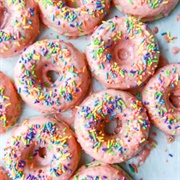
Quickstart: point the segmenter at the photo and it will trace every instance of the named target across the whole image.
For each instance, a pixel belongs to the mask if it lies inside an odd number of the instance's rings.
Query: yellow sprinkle
[[[33,54],[33,59],[36,60],[40,60],[41,56],[39,55],[37,55]]]
[[[9,97],[8,96],[4,96],[2,97],[9,100]]]
[[[144,138],[139,142],[141,143],[145,142],[146,139]]]
[[[6,107],[11,105],[11,103],[9,103],[5,105]]]

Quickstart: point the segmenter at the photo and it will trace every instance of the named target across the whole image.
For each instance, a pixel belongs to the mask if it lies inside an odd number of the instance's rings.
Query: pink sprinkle
[[[172,48],[172,53],[175,55],[179,53],[180,52],[180,48],[179,48],[175,46],[175,47]]]
[[[153,29],[153,33],[157,34],[159,31],[158,27],[154,27]]]
[[[180,19],[180,14],[178,14],[176,18],[176,21],[179,21]]]

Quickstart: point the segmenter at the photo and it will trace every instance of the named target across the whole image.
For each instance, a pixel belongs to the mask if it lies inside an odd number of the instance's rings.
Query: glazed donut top
[[[5,133],[8,128],[15,123],[20,114],[21,108],[21,103],[20,98],[17,93],[10,79],[5,74],[0,71],[0,133]]]
[[[91,33],[94,29],[101,21],[105,15],[109,12],[110,6],[110,1],[108,0],[88,0],[84,1],[80,0],[77,2],[81,2],[79,7],[75,8],[71,7],[70,8],[66,2],[68,3],[68,0],[58,0],[60,1],[54,0],[49,1],[45,0],[36,0],[38,3],[40,7],[41,13],[41,17],[44,23],[54,29],[59,33],[64,35],[69,36],[75,37]]]
[[[124,171],[118,166],[116,165],[112,165],[106,164],[96,161],[93,162],[88,164],[87,164],[83,166],[75,173],[74,177],[69,180],[89,180],[87,179],[96,180],[132,180],[132,178]]]
[[[151,75],[153,75],[158,63],[159,59],[159,48],[155,38],[152,33],[146,25],[138,20],[132,17],[127,18],[121,17],[115,17],[111,19],[99,26],[91,36],[89,45],[87,46],[86,53],[87,59],[92,72],[95,77],[108,88],[125,89],[129,89],[134,87],[139,86],[148,79]]]
[[[75,118],[75,131],[77,135],[78,140],[85,152],[97,160],[102,162],[109,163],[119,163],[128,159],[132,157],[138,153],[142,148],[146,141],[148,136],[150,126],[147,114],[145,109],[140,102],[133,96],[129,93],[122,91],[112,90],[106,90],[97,92],[86,98],[78,109]],[[104,129],[105,124],[106,120],[108,122],[115,120],[117,125],[112,134],[107,134]]]
[[[129,14],[136,16],[139,18],[142,18],[143,21],[153,21],[157,19],[161,18],[164,16],[168,16],[169,14],[179,1],[180,0],[146,0],[142,1],[136,0],[113,0],[114,3],[117,7],[119,9],[123,12]]]
[[[180,111],[179,107],[175,107],[170,101],[170,97],[172,93],[178,91],[180,88],[180,64],[170,64],[165,66],[158,70],[156,74],[151,78],[145,87],[143,91],[142,98],[143,96],[143,102],[148,111],[151,121],[153,124],[167,134],[174,135],[179,135],[180,133]]]
[[[58,40],[43,40],[37,42],[29,47],[21,56],[15,67],[15,82],[17,89],[24,101],[37,110],[44,113],[58,113],[66,110],[76,105],[83,98],[86,93],[89,86],[90,80],[89,72],[87,70],[87,65],[85,60],[85,56],[80,52],[70,43],[66,43],[62,41]],[[58,77],[53,83],[48,76],[48,72],[50,72],[53,71],[57,73]]]
[[[32,42],[39,32],[39,18],[37,14],[37,9],[35,4],[33,0],[0,0],[0,12],[2,11],[0,19],[0,54],[3,58],[10,57],[16,55],[22,51],[28,44],[32,43]]]
[[[50,180],[61,180],[68,179],[73,173],[77,167],[79,160],[79,147],[77,143],[72,130],[68,126],[63,123],[56,120],[53,118],[40,116],[25,120],[21,125],[15,127],[15,128],[7,142],[7,146],[5,148],[5,154],[3,159],[8,170],[11,178],[16,179],[37,180],[41,179]]]

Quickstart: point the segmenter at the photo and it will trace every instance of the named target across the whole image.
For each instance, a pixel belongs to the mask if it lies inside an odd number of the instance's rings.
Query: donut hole
[[[39,157],[44,158],[45,158],[47,154],[46,149],[45,147],[40,147],[38,151],[38,153]]]
[[[48,79],[51,83],[55,83],[55,82],[59,77],[59,76],[58,72],[51,70],[47,72],[47,75]]]
[[[120,50],[119,48],[117,55],[118,55],[118,59],[123,61],[128,59],[129,58],[131,54],[127,49],[123,48],[121,48]]]
[[[171,92],[169,98],[169,100],[171,104],[174,108],[180,108],[180,90],[176,90],[176,91]]]
[[[4,28],[7,22],[8,17],[9,15],[8,10],[4,7],[2,7],[4,8],[0,7],[0,28]]]
[[[119,133],[120,130],[119,129],[121,126],[121,124],[119,120],[117,119],[113,119],[115,120],[105,120],[104,123],[104,133],[109,136],[111,136]]]
[[[77,8],[81,6],[83,4],[82,0],[64,0],[66,5],[69,7],[73,8]]]
[[[134,62],[135,62],[136,58],[135,59],[136,55],[136,50],[138,51],[137,49],[136,42],[135,42],[132,40],[122,40],[124,39],[121,40],[115,44],[115,48],[111,49],[112,54],[116,62],[121,65],[124,65],[125,61],[128,64]]]

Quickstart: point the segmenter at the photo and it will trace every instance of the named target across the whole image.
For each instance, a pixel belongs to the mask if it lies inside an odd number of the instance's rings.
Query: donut
[[[18,116],[19,117],[21,110],[21,102],[19,97],[10,79],[5,74],[0,71],[0,134],[6,132],[10,126],[14,125],[17,120]]]
[[[33,43],[39,32],[39,16],[37,11],[37,7],[34,1],[35,0],[0,0],[0,57],[2,58],[6,58],[14,56],[19,54],[27,47],[31,44]]]
[[[10,177],[13,179],[17,179],[36,180],[40,179],[47,180],[61,180],[68,179],[73,173],[76,169],[78,164],[80,155],[79,152],[79,148],[73,133],[69,127],[63,123],[58,121],[50,117],[40,116],[25,120],[22,124],[18,126],[14,129],[12,134],[8,140],[7,144],[5,148],[5,154],[3,159],[5,163],[5,165],[9,172]]]
[[[138,18],[142,19],[144,21],[153,21],[169,15],[170,13],[175,7],[178,4],[179,0],[152,0],[145,1],[133,0],[128,0],[130,1],[124,0],[113,0],[113,2],[118,9],[124,13],[127,14],[135,16]]]
[[[119,163],[127,160],[131,158],[141,151],[144,145],[147,141],[148,136],[149,132],[149,123],[145,108],[142,105],[136,98],[129,93],[122,91],[114,90],[110,89],[97,92],[86,98],[81,105],[76,108],[78,108],[77,112],[75,116],[75,121],[74,126],[78,141],[82,147],[85,152],[95,159],[102,162],[111,164],[115,163]],[[113,132],[108,132],[105,130],[106,124],[113,121],[116,123],[116,127],[115,127]]]
[[[63,111],[67,110],[73,107],[78,103],[82,101],[88,89],[90,82],[90,77],[89,73],[87,69],[87,64],[85,60],[85,56],[80,52],[70,43],[66,43],[62,41],[58,40],[41,40],[43,41],[38,41],[34,44],[28,47],[25,52],[23,52],[18,61],[15,67],[15,71],[14,75],[15,83],[19,93],[22,98],[30,107],[34,108],[38,111],[44,113],[59,113]],[[52,77],[50,80],[49,73],[56,73],[58,77],[54,82]]]
[[[6,172],[4,168],[4,167],[1,166],[0,169],[0,179],[3,180],[8,180],[8,177]]]
[[[94,77],[98,80],[104,85],[109,88],[118,89],[130,89],[139,86],[147,80],[154,72],[157,66],[159,58],[159,49],[158,44],[155,38],[152,33],[147,27],[147,26],[138,20],[132,17],[127,18],[114,16],[114,18],[109,20],[105,22],[97,28],[90,38],[89,43],[86,50],[86,54],[88,62]]]
[[[43,23],[50,28],[54,30],[59,34],[75,38],[79,36],[86,35],[87,35],[93,32],[96,26],[101,23],[102,19],[107,15],[110,9],[110,1],[108,0],[85,0],[87,1],[79,0],[74,1],[62,0],[54,0],[50,1],[44,0],[36,0],[39,6],[40,12],[40,16]]]
[[[109,180],[107,179],[116,180],[132,180],[132,178],[124,171],[117,165],[112,165],[101,163],[96,161],[85,165],[81,167],[80,168],[74,175],[70,180],[86,180],[90,179],[95,180],[95,179],[100,180]]]
[[[180,116],[179,112],[179,108],[176,108],[170,101],[170,97],[171,93],[179,89],[180,89],[180,64],[173,63],[165,66],[158,70],[155,75],[151,78],[145,87],[142,93],[143,103],[147,110],[150,118],[150,120],[154,126],[155,126],[159,129],[167,134],[172,135],[180,135],[180,125],[179,116]]]

